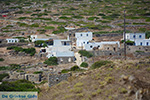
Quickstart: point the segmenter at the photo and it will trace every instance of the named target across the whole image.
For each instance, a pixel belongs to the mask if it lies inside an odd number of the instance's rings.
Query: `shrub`
[[[8,82],[9,81],[3,82],[0,86],[0,91],[38,91],[40,90],[36,88],[30,81],[24,80],[16,80],[18,81]]]
[[[65,69],[64,69],[60,72],[63,73],[67,73],[71,70]]]
[[[83,69],[81,69],[76,65],[71,68],[69,69],[64,69],[60,72],[63,73],[67,73],[71,71],[76,71],[74,72],[79,71],[83,71]]]
[[[135,52],[141,53],[139,52],[143,53],[145,51],[139,51],[138,50]]]
[[[16,51],[14,52],[24,52],[28,54],[30,54],[30,56],[33,56],[36,52],[35,48],[29,48],[25,49],[21,47],[13,46],[9,47],[7,47],[7,50],[11,50],[12,49]]]
[[[57,58],[55,57],[51,57],[43,63],[46,63],[44,64],[51,65],[58,65],[57,60]]]
[[[2,74],[0,74],[0,82],[2,82],[2,79],[6,77],[6,76],[10,76],[6,73]]]
[[[150,38],[150,31],[148,32],[146,32],[146,37],[147,39]]]
[[[32,74],[42,74],[44,72],[40,71],[36,71]]]
[[[103,60],[99,61],[98,61],[93,64],[92,65],[91,67],[92,69],[99,68],[104,65],[111,63],[113,63],[111,61]]]
[[[76,65],[74,66],[69,70],[74,71],[81,69]]]
[[[100,19],[98,17],[89,17],[88,20]]]
[[[0,58],[0,61],[4,61],[4,59],[2,58]]]
[[[89,58],[93,56],[93,54],[85,50],[80,50],[79,53],[83,56],[85,56]]]
[[[88,63],[84,62],[82,62],[80,66],[83,67],[87,68],[88,67]]]
[[[56,27],[50,26],[46,26],[43,28],[50,30],[55,28]]]
[[[126,43],[128,45],[134,45],[136,43],[133,41],[127,40]]]

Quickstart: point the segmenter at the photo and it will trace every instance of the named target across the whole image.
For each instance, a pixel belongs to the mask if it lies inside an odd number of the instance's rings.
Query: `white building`
[[[53,56],[58,57],[74,57],[74,53],[75,52],[71,51],[71,41],[69,40],[55,40],[54,39],[53,44],[52,46],[48,46],[46,49],[46,53],[48,53],[47,57],[49,58]]]
[[[92,32],[78,32],[74,34],[76,35],[75,36],[77,40],[76,41],[76,47],[78,48],[83,47],[84,44],[89,44],[89,41],[91,41],[93,37],[93,36]]]
[[[18,43],[19,41],[19,39],[6,39],[7,41],[7,43]]]
[[[134,41],[135,42],[135,46],[140,46],[138,45],[145,46],[150,46],[150,39],[145,39],[145,33],[126,33],[126,40]]]
[[[118,41],[106,41],[104,42],[91,42],[88,44],[84,44],[83,49],[87,50],[88,51],[93,50],[94,46],[95,47],[99,49],[103,50],[105,45],[107,44],[108,45],[117,45],[119,49],[120,45],[120,42]]]
[[[42,40],[45,41],[50,39],[46,36],[44,35],[43,35],[31,35],[30,38],[32,42],[39,41],[37,40]]]

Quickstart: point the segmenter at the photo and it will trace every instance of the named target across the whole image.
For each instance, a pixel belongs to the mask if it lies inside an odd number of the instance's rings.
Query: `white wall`
[[[88,51],[93,50],[94,47],[97,47],[102,48],[102,45],[107,44],[118,44],[118,47],[120,47],[120,42],[118,41],[108,41],[104,42],[95,42],[83,45],[85,46],[82,48]]]
[[[135,46],[140,46],[138,45],[145,46],[150,46],[150,39],[145,39],[145,33],[127,33],[126,35],[126,39],[132,41],[136,42],[135,43]]]
[[[19,39],[6,39],[7,41],[7,43],[18,43],[19,41]]]
[[[31,35],[30,38],[32,42],[35,42],[35,40],[37,37],[37,35]]]
[[[138,45],[143,46],[150,46],[150,39],[138,39],[140,40],[135,40],[135,46],[140,46]]]
[[[84,44],[88,44],[89,42],[90,41],[91,41],[93,37],[93,33],[91,32],[79,32],[75,33],[75,35],[76,39],[77,38],[76,42],[76,46],[79,47],[83,46]]]
[[[145,39],[145,33],[127,33],[126,35],[126,39],[129,40],[133,41],[137,39]]]

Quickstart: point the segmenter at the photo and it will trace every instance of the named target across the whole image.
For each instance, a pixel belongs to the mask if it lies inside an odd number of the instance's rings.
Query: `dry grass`
[[[149,60],[144,60],[144,63],[139,63],[139,60],[133,60],[123,61],[115,60],[113,64],[113,68],[112,68],[108,66],[104,66],[98,69],[90,70],[88,70],[86,75],[84,75],[77,77],[73,76],[69,78],[69,81],[65,81],[60,83],[56,85],[51,88],[49,88],[47,92],[43,91],[42,92],[43,95],[41,95],[39,96],[39,100],[115,100],[113,99],[122,100],[133,100],[134,96],[129,96],[127,95],[128,87],[127,89],[128,86],[121,83],[121,79],[120,77],[122,74],[127,75],[133,75],[143,81],[150,83],[150,75],[149,70],[150,72],[150,67]]]

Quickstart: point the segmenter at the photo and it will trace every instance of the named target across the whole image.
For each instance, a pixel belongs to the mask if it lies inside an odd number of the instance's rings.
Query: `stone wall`
[[[127,46],[127,51],[131,53],[138,51],[150,52],[150,46]]]
[[[27,43],[2,43],[1,42],[0,47],[4,47],[15,46],[20,46],[27,45]]]
[[[9,78],[4,78],[3,81],[6,81],[19,80],[23,79],[33,82],[37,83],[35,82],[40,82],[41,80],[41,74],[27,74],[24,72],[19,72],[13,71],[15,72],[8,72],[9,76]]]
[[[61,81],[69,79],[67,78],[73,75],[70,73],[66,73],[64,74],[50,74],[49,77],[49,87],[50,87],[61,82]]]

